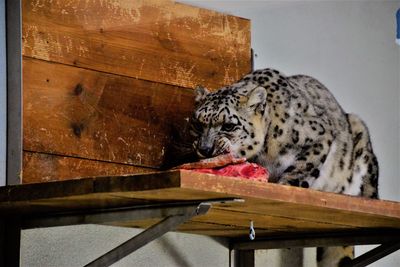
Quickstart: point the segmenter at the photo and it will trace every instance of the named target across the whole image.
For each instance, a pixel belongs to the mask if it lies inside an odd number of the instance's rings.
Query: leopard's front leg
[[[311,187],[315,180],[319,178],[321,169],[327,158],[329,152],[330,144],[329,139],[324,141],[316,142],[305,145],[291,152],[295,154],[295,159],[293,163],[284,170],[280,177],[278,181],[279,184],[282,184],[294,186],[299,186],[305,188]]]

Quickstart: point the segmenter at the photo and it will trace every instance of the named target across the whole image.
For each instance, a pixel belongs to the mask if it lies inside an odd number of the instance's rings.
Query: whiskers
[[[213,154],[216,156],[218,155],[230,153],[231,151],[231,144],[229,140],[225,137],[224,137],[220,139],[216,142],[215,150]]]

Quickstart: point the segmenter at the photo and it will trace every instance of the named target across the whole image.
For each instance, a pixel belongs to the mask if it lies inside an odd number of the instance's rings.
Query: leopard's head
[[[203,158],[207,158],[230,152],[237,157],[245,157],[249,159],[253,157],[263,150],[264,142],[268,120],[267,117],[266,92],[264,88],[253,83],[239,82],[234,85],[222,88],[215,92],[210,92],[206,89],[202,87],[198,87],[195,92],[195,108],[191,122],[191,133],[195,138],[193,146],[199,157]]]

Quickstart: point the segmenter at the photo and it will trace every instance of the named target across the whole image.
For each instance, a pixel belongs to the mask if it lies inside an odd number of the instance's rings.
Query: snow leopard
[[[245,157],[251,162],[257,163],[268,169],[270,173],[269,181],[274,183],[369,198],[378,198],[378,162],[372,148],[368,129],[363,121],[355,114],[346,113],[329,90],[319,81],[309,76],[303,75],[286,76],[280,71],[268,68],[252,72],[235,83],[212,92],[200,86],[195,91],[195,107],[191,121],[191,133],[194,139],[193,148],[199,158],[208,158],[229,152],[238,157]],[[318,248],[317,258],[319,266],[340,266],[354,257],[353,247]]]

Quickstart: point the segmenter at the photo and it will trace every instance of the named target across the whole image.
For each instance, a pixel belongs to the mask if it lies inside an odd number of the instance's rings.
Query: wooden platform
[[[356,235],[367,231],[376,235],[390,232],[398,235],[400,230],[400,203],[388,201],[366,199],[273,184],[228,177],[224,177],[181,170],[137,175],[86,178],[73,180],[2,187],[0,191],[0,216],[6,218],[12,215],[22,216],[22,219],[42,214],[89,212],[94,210],[138,206],[160,203],[169,204],[196,201],[209,201],[231,197],[244,200],[220,204],[214,204],[209,212],[203,216],[198,216],[181,226],[178,231],[197,234],[235,238],[247,238],[250,220],[254,222],[257,237],[292,236],[296,234],[320,234],[338,232]],[[117,217],[113,225],[132,227],[147,227],[158,221],[154,220],[120,222]]]

